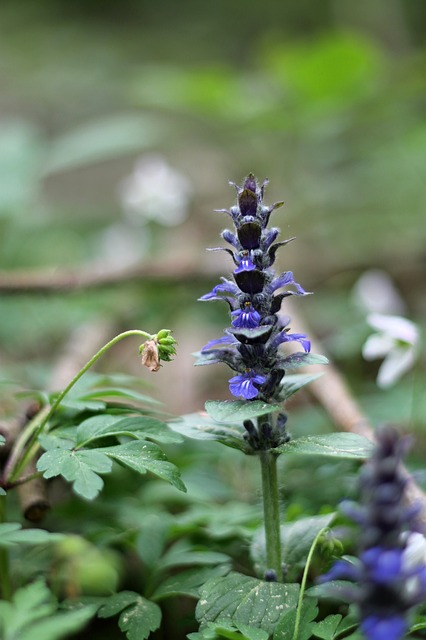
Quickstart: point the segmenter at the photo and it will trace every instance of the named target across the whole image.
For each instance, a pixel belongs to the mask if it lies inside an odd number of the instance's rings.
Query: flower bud
[[[160,368],[160,357],[158,348],[157,344],[155,340],[148,340],[140,347],[140,351],[142,355],[142,365],[147,367],[151,372],[157,372]]]

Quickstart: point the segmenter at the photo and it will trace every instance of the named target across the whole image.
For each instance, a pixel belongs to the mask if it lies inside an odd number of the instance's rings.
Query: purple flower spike
[[[261,385],[266,382],[266,377],[262,375],[256,374],[253,371],[249,370],[243,374],[232,377],[229,381],[229,387],[232,394],[237,397],[242,397],[247,400],[250,400],[258,396],[259,390],[254,384]]]
[[[233,327],[238,328],[254,328],[258,327],[261,319],[261,315],[253,308],[250,302],[245,302],[245,309],[239,309],[235,311],[231,312],[231,316],[234,316],[234,320],[231,323]]]
[[[367,640],[399,640],[404,637],[407,629],[407,623],[402,615],[396,615],[386,618],[379,616],[372,615],[362,620],[360,627]]]

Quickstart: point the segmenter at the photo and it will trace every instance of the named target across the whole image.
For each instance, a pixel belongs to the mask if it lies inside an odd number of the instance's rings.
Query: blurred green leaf
[[[27,545],[50,544],[60,541],[64,539],[64,534],[52,533],[42,529],[22,529],[22,525],[18,523],[0,523],[0,547],[11,547],[15,545],[23,544]]]
[[[164,423],[156,419],[146,416],[127,417],[106,415],[94,416],[86,420],[79,425],[77,429],[77,448],[84,446],[98,439],[108,436],[127,437],[152,440],[157,442],[166,443],[181,443],[183,438],[173,431]]]
[[[82,629],[96,612],[96,606],[85,606],[74,611],[63,613],[57,613],[57,604],[53,595],[43,582],[39,580],[23,588],[17,590],[11,602],[0,601],[0,629],[2,633],[2,640],[52,640],[58,640]]]
[[[139,116],[126,114],[107,117],[103,119],[99,118],[92,122],[81,126],[55,139],[51,144],[44,166],[44,174],[49,175],[57,172],[66,171],[91,164],[130,154],[150,148],[161,140],[165,134],[163,126],[160,120],[152,116]]]
[[[323,375],[323,373],[318,373],[314,374],[300,374],[286,375],[283,380],[280,390],[279,398],[281,402],[284,402],[300,389],[317,379]]]

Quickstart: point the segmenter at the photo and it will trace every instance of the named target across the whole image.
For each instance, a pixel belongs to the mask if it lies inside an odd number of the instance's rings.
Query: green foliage
[[[317,600],[311,597],[305,597],[302,601],[302,605],[297,636],[295,638],[295,630],[296,616],[299,612],[294,608],[284,614],[277,625],[273,636],[273,640],[309,640],[312,636],[315,625],[314,621],[318,613]]]
[[[70,633],[78,631],[83,628],[96,612],[96,606],[88,605],[70,612],[58,612],[57,602],[43,581],[39,580],[15,592],[12,602],[0,601],[0,628],[2,640],[57,640],[68,637]]]
[[[226,400],[224,401],[207,401],[205,407],[208,415],[214,420],[218,422],[242,422],[247,419],[250,419],[278,411],[282,408],[278,405],[268,404],[264,402],[256,400],[251,402],[235,400]]]
[[[364,437],[351,433],[335,433],[325,435],[301,437],[279,446],[274,450],[280,453],[289,453],[301,455],[317,455],[352,459],[364,459],[368,457],[373,450],[373,443]]]
[[[51,533],[48,531],[41,529],[22,529],[22,524],[9,522],[7,523],[0,523],[0,547],[12,547],[16,545],[42,545],[51,544],[63,540],[65,536],[58,533]]]
[[[202,626],[210,622],[214,622],[223,618],[229,618],[233,623],[240,622],[263,630],[270,634],[272,634],[281,616],[287,611],[297,606],[299,584],[285,584],[274,582],[267,582],[233,572],[225,577],[215,578],[207,582],[201,590],[200,600],[197,606],[196,615]]]
[[[288,570],[295,567],[304,568],[306,561],[310,549],[318,533],[323,529],[331,525],[335,517],[335,512],[330,514],[301,518],[293,522],[281,525],[280,529],[280,533],[282,549],[282,559]],[[263,529],[259,529],[253,538],[250,551],[253,560],[259,573],[263,573],[266,568],[266,560],[265,537]]]
[[[109,618],[119,614],[119,627],[126,635],[129,640],[144,640],[149,637],[150,633],[159,628],[161,621],[161,611],[158,605],[144,598],[138,594],[130,591],[123,591],[112,596],[102,605],[98,612],[99,618]]]

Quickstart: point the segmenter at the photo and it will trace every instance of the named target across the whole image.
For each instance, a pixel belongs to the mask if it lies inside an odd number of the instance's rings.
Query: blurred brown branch
[[[95,288],[106,287],[144,280],[157,280],[178,281],[188,278],[194,280],[208,276],[213,276],[217,271],[192,261],[183,259],[178,260],[169,261],[161,260],[122,269],[112,268],[106,265],[102,267],[98,266],[90,270],[86,268],[78,269],[53,269],[0,271],[0,293],[15,295],[32,293],[37,294],[56,294]]]

